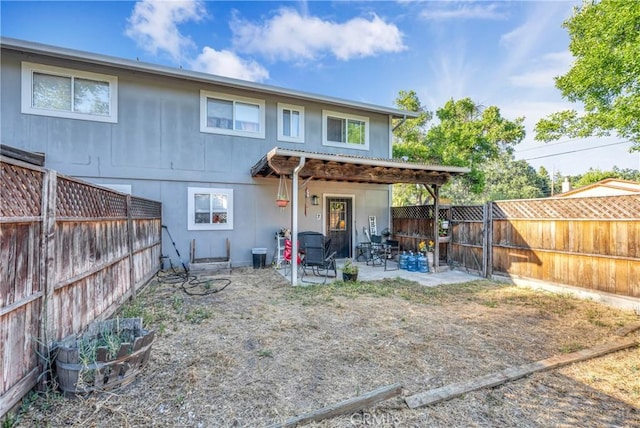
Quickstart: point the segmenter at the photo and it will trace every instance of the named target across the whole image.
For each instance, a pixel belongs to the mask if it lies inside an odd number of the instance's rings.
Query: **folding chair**
[[[337,277],[337,271],[335,259],[336,251],[329,253],[329,249],[330,240],[326,240],[322,234],[308,234],[305,236],[304,249],[304,256],[301,265],[303,268],[300,280],[309,283],[313,281],[305,281],[304,278],[307,273],[307,269],[311,269],[313,274],[319,276],[323,276],[323,284],[325,284],[328,277],[330,277],[329,272],[333,270],[333,277]]]
[[[385,256],[385,246],[382,242],[382,237],[379,235],[371,235],[371,243],[370,256],[367,261],[367,265],[371,264],[373,266],[379,265],[383,265],[384,263],[383,257]]]
[[[284,247],[283,256],[284,274],[288,276],[289,270],[292,264],[292,241],[286,237]],[[297,263],[299,270],[301,265],[301,258],[299,254],[297,256]]]
[[[361,260],[367,261],[369,258],[371,248],[371,244],[370,239],[367,241],[358,242],[358,235],[357,228],[355,232],[356,234],[356,238],[357,244],[355,248],[356,250],[356,255],[355,260],[358,261],[363,261]],[[363,234],[368,238],[368,234],[366,228],[363,226]]]

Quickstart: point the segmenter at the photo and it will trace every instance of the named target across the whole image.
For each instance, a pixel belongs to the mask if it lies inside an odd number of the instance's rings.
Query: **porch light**
[[[312,205],[316,206],[319,205],[319,197],[317,195],[313,195],[312,198]]]

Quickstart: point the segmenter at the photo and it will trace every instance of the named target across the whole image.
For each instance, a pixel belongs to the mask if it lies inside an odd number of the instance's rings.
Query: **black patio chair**
[[[371,241],[370,248],[370,255],[366,262],[368,266],[370,264],[373,266],[380,265],[384,265],[384,261],[383,257],[385,256],[385,246],[382,242],[382,235],[371,235],[370,240]]]
[[[384,244],[384,271],[399,270],[399,241],[395,240],[391,240],[387,239]],[[392,267],[392,263],[395,263],[395,268]]]
[[[305,281],[304,278],[307,273],[307,269],[311,269],[312,274],[323,277],[323,284],[325,284],[328,277],[336,278],[337,274],[336,261],[335,262],[336,251],[329,252],[330,243],[330,239],[326,239],[322,234],[304,234],[304,245],[303,249],[304,253],[301,264],[302,270],[301,281],[310,283],[313,281]],[[328,274],[333,270],[333,275]]]

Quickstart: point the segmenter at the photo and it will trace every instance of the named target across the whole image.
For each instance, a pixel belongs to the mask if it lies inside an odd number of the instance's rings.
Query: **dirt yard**
[[[148,367],[134,383],[117,392],[70,400],[51,393],[33,399],[16,421],[18,426],[136,427],[263,427],[398,382],[404,387],[402,395],[361,411],[308,425],[318,427],[391,426],[402,427],[500,426],[535,427],[562,426],[601,427],[640,426],[640,348],[634,348],[529,377],[416,410],[409,410],[402,397],[496,371],[608,342],[616,330],[639,320],[635,313],[616,310],[587,301],[485,281],[428,288],[403,280],[293,288],[273,270],[236,269],[229,277],[230,285],[220,293],[206,294],[225,284],[221,280],[186,287],[188,295],[180,285],[167,280],[153,283],[123,311],[122,316],[141,315],[157,333]],[[637,330],[628,336],[640,337]]]

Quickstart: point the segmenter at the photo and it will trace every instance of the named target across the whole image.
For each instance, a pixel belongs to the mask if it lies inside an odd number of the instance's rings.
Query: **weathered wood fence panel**
[[[451,208],[450,242],[446,243],[451,264],[487,277],[498,274],[537,280],[632,297],[640,297],[640,195],[563,199],[561,198],[491,202],[483,206],[455,206]],[[433,228],[433,207],[392,208],[394,233],[406,231],[406,245],[415,247],[414,242],[433,235],[420,235]]]
[[[507,201],[492,203],[493,232],[490,237],[493,260],[493,272],[633,297],[640,297],[640,196],[630,195],[609,197]]]
[[[633,297],[640,297],[640,196],[618,196],[610,197],[505,201],[489,203],[484,207],[454,207],[452,218],[452,263],[461,267],[479,272],[488,277],[496,273]],[[478,260],[481,256],[487,265],[486,269],[478,269]],[[483,215],[479,218],[479,208],[483,208]],[[470,247],[474,256],[469,256]]]
[[[154,275],[160,268],[161,244],[161,205],[157,202],[129,196],[67,177],[59,176],[56,172],[0,156],[1,173],[0,178],[0,360],[0,415],[4,415],[23,395],[36,385],[37,378],[45,368],[41,356],[45,355],[48,345],[73,333],[78,333],[94,320],[107,318]]]
[[[483,219],[483,206],[453,206],[452,213],[450,230],[451,238],[451,262],[461,264],[469,270],[480,272],[484,276],[485,267],[483,263],[484,253],[483,230],[484,226]]]

